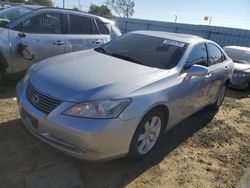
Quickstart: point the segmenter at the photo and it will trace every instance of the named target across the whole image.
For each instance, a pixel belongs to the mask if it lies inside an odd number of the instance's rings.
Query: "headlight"
[[[78,104],[63,112],[63,114],[73,116],[80,117],[91,118],[104,119],[117,118],[120,114],[128,105],[131,101],[131,99],[124,99],[120,100],[107,100],[91,102],[86,102]]]
[[[246,77],[246,74],[244,73],[234,73],[233,76],[236,77],[241,78]]]
[[[250,72],[246,71],[242,72],[244,71],[234,71],[233,77],[244,78],[250,76]]]
[[[35,65],[34,63],[28,70],[25,75],[23,79],[25,83],[29,78],[31,73],[31,72]]]

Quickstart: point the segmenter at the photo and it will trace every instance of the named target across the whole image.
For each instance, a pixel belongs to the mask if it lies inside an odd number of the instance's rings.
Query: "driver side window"
[[[37,15],[29,19],[15,27],[14,30],[28,33],[39,34],[62,34],[63,25],[62,22],[62,14],[54,13],[42,13],[44,14]]]
[[[187,61],[185,65],[185,68],[188,68],[195,64],[204,66],[208,66],[208,58],[207,51],[205,43],[201,43],[203,44],[199,44],[193,48],[192,52],[191,52]]]

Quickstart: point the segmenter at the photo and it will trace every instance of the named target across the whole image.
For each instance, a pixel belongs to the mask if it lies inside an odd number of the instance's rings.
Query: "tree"
[[[107,0],[106,3],[109,6],[121,17],[128,18],[133,16],[134,14],[134,9],[135,5],[134,0]]]
[[[75,7],[71,10],[78,11],[80,10],[76,7]]]
[[[91,4],[88,12],[92,14],[94,14],[102,16],[112,16],[111,10],[107,7],[109,6],[103,5],[99,6],[94,4]]]
[[[27,2],[31,2],[33,4],[45,6],[52,7],[53,5],[53,4],[52,0],[30,0]]]

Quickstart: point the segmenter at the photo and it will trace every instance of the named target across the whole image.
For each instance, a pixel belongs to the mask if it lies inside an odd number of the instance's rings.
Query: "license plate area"
[[[22,118],[28,125],[29,126],[35,129],[39,128],[38,127],[38,120],[29,114],[25,109],[21,109],[21,116]]]

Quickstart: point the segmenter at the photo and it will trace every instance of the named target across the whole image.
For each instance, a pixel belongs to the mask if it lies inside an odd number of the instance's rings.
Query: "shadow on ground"
[[[126,158],[116,160],[107,162],[99,162],[97,163],[84,161],[72,158],[56,150],[33,137],[22,125],[21,121],[18,119],[6,122],[0,124],[0,162],[0,178],[1,186],[6,187],[25,187],[25,182],[30,175],[35,174],[40,171],[43,171],[43,177],[49,176],[46,173],[46,169],[50,169],[55,166],[69,164],[78,171],[81,182],[84,187],[124,187],[150,168],[158,164],[170,153],[187,139],[199,130],[206,126],[214,117],[215,113],[205,109],[185,120],[171,130],[167,132],[157,150],[150,156],[146,159],[138,161],[132,161]],[[49,188],[57,186],[51,182],[46,182]],[[67,179],[67,173],[62,175]],[[37,185],[36,187],[41,187]]]
[[[10,80],[2,85],[0,85],[0,99],[3,99],[12,98],[16,96],[16,86],[18,82],[18,80],[14,79],[16,80]]]
[[[227,97],[230,98],[238,99],[239,100],[241,99],[250,97],[250,88],[246,89],[247,90],[242,90],[230,88],[227,93]]]

